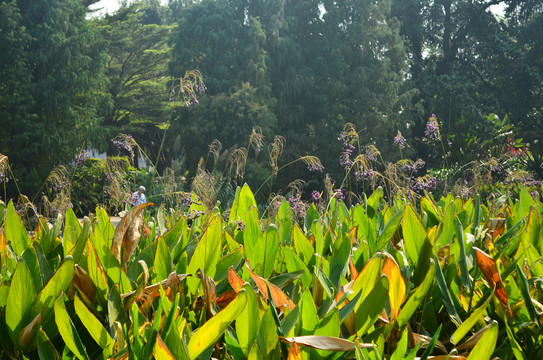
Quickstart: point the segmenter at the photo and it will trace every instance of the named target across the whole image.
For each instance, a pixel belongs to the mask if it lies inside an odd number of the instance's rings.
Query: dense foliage
[[[319,198],[303,214],[285,200],[271,203],[266,213],[259,213],[252,191],[246,186],[237,189],[233,206],[226,211],[207,209],[195,194],[186,194],[174,208],[161,207],[151,218],[148,203],[133,208],[115,228],[103,208],[81,222],[70,209],[51,223],[41,217],[33,232],[27,232],[11,201],[5,208],[0,235],[0,354],[1,358],[94,359],[106,358],[156,359],[350,359],[442,359],[450,355],[449,359],[533,359],[543,357],[541,322],[543,313],[541,221],[543,205],[523,188],[518,189],[518,202],[507,197],[483,204],[479,198],[463,200],[449,195],[436,199],[426,195],[415,202],[400,194],[387,203],[382,188],[349,209],[337,196]]]
[[[344,142],[333,141],[349,122],[357,131],[359,147],[377,146],[384,162],[395,162],[403,156],[426,161],[427,169],[449,168],[452,173],[472,162],[499,158],[488,144],[509,143],[518,148],[524,139],[532,158],[525,169],[540,177],[541,82],[543,78],[542,7],[538,1],[383,0],[379,1],[278,0],[272,2],[237,0],[168,1],[148,0],[124,2],[116,13],[94,18],[88,8],[95,0],[38,1],[2,0],[0,5],[0,71],[3,77],[0,92],[0,153],[8,157],[14,173],[8,175],[7,192],[10,198],[20,194],[47,195],[40,187],[53,167],[59,164],[67,165],[83,149],[95,148],[117,156],[112,139],[119,133],[132,135],[162,177],[169,171],[192,180],[204,171],[219,173],[226,193],[246,181],[255,189],[268,177],[261,172],[267,165],[266,151],[280,135],[284,141],[279,167],[307,155],[317,156],[332,180],[341,184],[345,168],[340,162]],[[298,163],[272,180],[272,193],[283,191],[294,179],[305,179],[309,190],[322,188],[326,177],[309,174]],[[175,80],[183,79],[189,71],[200,71],[198,98],[187,97],[175,91]],[[433,116],[441,131],[440,143],[425,141],[426,121]],[[393,140],[399,130],[408,143],[400,155]],[[217,156],[215,161],[205,161],[208,148]],[[244,159],[242,168],[233,170]]]

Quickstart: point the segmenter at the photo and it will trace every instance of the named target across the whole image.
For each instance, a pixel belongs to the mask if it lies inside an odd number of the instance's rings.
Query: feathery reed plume
[[[247,149],[243,148],[237,148],[231,152],[228,161],[229,171],[231,171],[234,164],[236,168],[234,177],[236,180],[238,176],[243,176],[244,167],[247,159]]]
[[[358,134],[353,123],[347,122],[344,126],[342,134],[343,133],[344,134],[346,138],[350,140],[351,143],[358,141]]]
[[[282,136],[275,136],[274,141],[272,145],[270,152],[269,150],[270,161],[273,173],[277,173],[278,171],[278,166],[277,162],[279,157],[282,155],[286,141],[285,140]]]
[[[303,192],[303,188],[304,188],[306,183],[304,180],[300,179],[296,179],[287,185],[288,190],[289,189],[292,189],[292,196],[297,198],[300,197]]]
[[[218,181],[217,177],[207,171],[201,167],[199,167],[197,174],[193,181],[192,185],[192,189],[195,194],[197,194],[202,201],[207,210],[211,210],[214,206],[216,202],[215,189]]]
[[[46,201],[50,206],[48,209],[52,216],[54,212],[58,212],[64,214],[67,208],[71,206],[71,191],[70,172],[63,164],[53,169],[46,180],[46,183],[54,197],[52,201]]]
[[[0,183],[4,183],[4,188],[5,190],[5,185],[8,180],[8,176],[9,164],[8,157],[0,153]],[[4,199],[6,195],[4,190],[4,192]]]
[[[207,89],[203,81],[203,77],[201,73],[197,70],[191,70],[187,71],[183,77],[174,79],[171,84],[170,91],[170,102],[174,102],[176,97],[180,97],[182,100],[185,106],[189,106],[194,105],[199,103],[198,98],[198,94],[204,93]]]
[[[334,184],[333,181],[329,175],[330,174],[326,174],[324,181],[324,200],[326,200],[327,204],[330,200],[331,196],[333,192],[333,188]]]
[[[258,126],[254,126],[252,130],[249,140],[249,147],[252,147],[255,151],[256,153],[260,152],[264,144],[264,137],[262,133],[262,129]]]
[[[311,171],[321,171],[325,168],[322,164],[322,163],[318,157],[310,155],[305,156],[301,157],[301,160],[308,166],[308,170]]]
[[[210,145],[208,146],[209,150],[209,154],[210,153],[213,155],[214,159],[214,166],[216,166],[220,156],[220,153],[222,149],[222,144],[219,140],[215,139],[214,139]]]
[[[119,133],[112,141],[113,145],[118,149],[127,151],[130,155],[130,163],[134,165],[134,158],[135,156],[133,148],[137,145],[135,141],[131,135],[123,134],[124,133]]]

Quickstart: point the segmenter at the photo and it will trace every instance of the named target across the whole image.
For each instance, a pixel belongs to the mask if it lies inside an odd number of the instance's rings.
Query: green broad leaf
[[[183,319],[181,326],[172,326],[170,331],[164,335],[164,342],[173,355],[177,360],[189,360],[187,345],[185,338],[182,336],[185,326],[185,322]]]
[[[134,329],[138,329],[140,328],[139,319],[139,309],[136,303],[132,303],[131,307],[130,308],[130,319],[132,323],[132,328]],[[143,344],[139,331],[133,331],[133,342],[132,346],[133,350],[136,354],[141,354],[141,352],[143,348]]]
[[[439,336],[443,325],[439,325],[438,329],[435,332],[427,347],[426,348],[420,358],[420,360],[426,360],[428,357],[432,352],[435,346],[439,340]]]
[[[279,338],[277,334],[277,325],[275,321],[273,316],[272,311],[274,311],[271,306],[267,308],[262,317],[261,322],[257,343],[258,344],[258,348],[264,359],[276,358],[272,356],[272,355],[276,348],[279,341]]]
[[[455,209],[454,204],[451,200],[445,211],[444,216],[442,222],[442,231],[436,241],[435,245],[438,249],[446,245],[450,244],[451,241],[454,234],[455,228],[454,222],[455,214]]]
[[[319,323],[319,319],[317,314],[317,310],[315,305],[311,294],[309,290],[306,290],[302,295],[299,305],[301,309],[300,320],[296,326],[295,332],[297,336],[312,335],[317,327]]]
[[[229,223],[233,221],[237,221],[245,219],[245,214],[250,207],[256,207],[256,202],[254,196],[252,192],[246,183],[241,189],[239,187],[237,188],[234,200],[229,217]]]
[[[505,325],[510,345],[511,345],[511,349],[516,360],[526,360],[524,354],[523,355],[523,350],[516,340],[512,331],[510,327],[506,322]]]
[[[228,273],[228,268],[231,266],[235,267],[242,261],[243,257],[243,248],[239,246],[239,248],[220,258],[217,264],[216,269],[216,273],[214,279],[216,283],[220,282],[226,278]]]
[[[383,260],[380,256],[373,256],[366,264],[352,285],[350,289],[353,293],[347,297],[351,301],[356,297],[359,292],[361,292],[360,298],[359,302],[365,300],[368,295],[378,281],[380,275],[381,267]]]
[[[107,248],[111,248],[113,238],[115,231],[115,229],[109,218],[109,217],[105,209],[97,207],[96,212],[96,218],[98,219],[97,224],[98,229],[95,233],[99,231],[104,244]]]
[[[261,236],[252,251],[253,252],[248,253],[247,258],[249,260],[254,272],[263,277],[268,278],[272,274],[278,250],[279,242],[279,234],[275,225],[270,225]]]
[[[315,220],[319,219],[319,213],[317,209],[313,203],[312,203],[308,209],[307,208],[306,215],[304,221],[305,230],[306,229],[310,229],[312,225]]]
[[[86,329],[94,340],[100,347],[102,349],[104,358],[111,356],[114,344],[114,342],[110,335],[107,331],[102,325],[101,321],[97,319],[93,313],[87,308],[76,294],[74,297],[74,304],[75,312],[79,318]]]
[[[540,260],[541,255],[537,250],[533,242],[533,236],[535,232],[534,228],[539,228],[539,224],[535,224],[535,222],[531,216],[530,217],[525,230],[522,235],[522,240],[520,244],[520,250],[524,252],[524,257],[526,257],[532,273],[535,277],[539,277],[543,276],[543,264]]]
[[[482,319],[484,322],[483,315],[486,309],[492,298],[492,294],[490,294],[487,299],[479,308],[475,309],[472,313],[456,330],[451,337],[450,341],[456,346],[468,332],[473,329],[476,324]]]
[[[87,242],[89,238],[92,227],[92,223],[90,220],[86,220],[77,240],[72,248],[67,255],[71,255],[74,259],[75,263],[80,264],[81,257],[83,254],[86,247]]]
[[[426,213],[428,217],[428,223],[427,228],[432,228],[430,227],[436,226],[440,223],[442,215],[441,217],[439,210],[435,205],[432,200],[431,200],[427,197],[422,197],[420,200],[421,207],[422,211]]]
[[[258,211],[255,207],[250,207],[246,212],[243,218],[245,221],[245,228],[243,231],[243,244],[245,248],[247,253],[252,252],[260,237],[262,233],[259,222]]]
[[[188,273],[195,274],[200,269],[204,270],[205,275],[213,278],[216,272],[216,266],[221,255],[222,224],[220,215],[217,215],[212,218],[198,243],[190,261],[188,269]],[[198,280],[190,278],[186,280],[192,294],[196,293],[199,282]]]
[[[37,254],[34,247],[30,245],[22,254],[22,258],[27,266],[29,270],[32,275],[34,283],[34,287],[38,293],[43,287],[42,276],[38,259]]]
[[[380,202],[383,198],[384,193],[383,189],[380,185],[370,196],[367,200],[366,202],[367,206],[369,206],[374,209],[374,210],[379,208],[379,204]]]
[[[63,217],[59,214],[53,226],[49,231],[47,228],[47,224],[45,220],[43,220],[42,227],[45,233],[43,237],[39,240],[44,253],[47,254],[51,247],[54,243],[59,235],[63,225]]]
[[[35,241],[32,245],[36,254],[39,266],[39,273],[41,277],[41,284],[40,291],[43,285],[47,283],[53,275],[53,272],[40,244]]]
[[[309,265],[314,253],[314,249],[311,244],[298,225],[299,224],[295,224],[293,230],[293,238],[294,248],[297,254],[304,263]]]
[[[403,218],[402,225],[404,242],[406,254],[413,264],[418,264],[419,255],[423,246],[424,241],[427,237],[427,233],[422,223],[411,206],[406,206]]]
[[[460,253],[458,259],[460,271],[460,276],[462,284],[466,289],[470,293],[472,286],[468,268],[467,266],[466,253],[466,244],[464,236],[464,231],[463,226],[458,217],[454,218],[456,238],[460,248]]]
[[[113,234],[109,240],[103,238],[102,232],[95,231],[90,235],[90,239],[93,245],[101,265],[110,282],[114,284],[120,284],[120,292],[125,293],[131,291],[131,284],[125,272],[122,268],[119,262],[112,252],[111,249]]]
[[[413,315],[419,307],[419,306],[426,297],[434,282],[435,274],[435,263],[433,259],[430,259],[430,266],[422,283],[413,291],[411,295],[405,303],[398,315],[397,320],[398,326],[401,330],[408,323]]]
[[[281,321],[281,325],[280,327],[283,331],[282,336],[289,336],[292,329],[293,329],[299,318],[300,312],[299,306],[297,306],[289,312]]]
[[[54,305],[54,301],[58,298],[60,294],[66,291],[72,282],[75,271],[75,266],[72,256],[67,256],[52,277],[42,290],[37,296],[32,307],[32,317],[36,316],[42,311],[42,324],[44,324],[44,330],[48,333],[50,320]]]
[[[400,340],[397,345],[396,348],[390,358],[390,360],[403,360],[407,350],[408,340],[408,330],[404,329],[401,336]]]
[[[88,360],[89,358],[85,348],[66,310],[64,302],[64,295],[60,294],[54,303],[55,322],[59,332],[64,342],[71,352],[79,359]]]
[[[65,218],[64,229],[62,239],[62,243],[64,252],[64,256],[70,254],[71,250],[75,245],[82,231],[80,223],[72,209],[68,208],[66,211]]]
[[[243,353],[247,356],[257,340],[260,326],[261,311],[259,307],[257,298],[252,288],[247,283],[243,288],[246,290],[247,302],[245,308],[239,315],[236,320],[235,326],[237,338]]]
[[[159,237],[157,241],[156,253],[154,260],[154,271],[155,275],[151,282],[155,283],[167,279],[169,274],[173,271],[173,264],[169,248],[163,238]]]
[[[206,322],[191,335],[189,342],[187,346],[189,358],[194,359],[209,347],[215,344],[225,331],[228,326],[239,316],[246,306],[247,300],[247,295],[245,290],[241,290],[233,301],[229,305]]]
[[[280,288],[284,288],[287,285],[291,283],[302,276],[304,272],[302,270],[298,270],[300,271],[289,272],[277,275],[272,278],[269,279],[269,282],[274,285]]]
[[[277,225],[280,236],[284,243],[289,244],[291,243],[292,230],[294,222],[293,217],[292,209],[287,201],[283,201],[280,206],[275,219],[275,224]]]
[[[313,267],[315,276],[322,286],[324,290],[329,298],[332,298],[333,296],[337,291],[337,290],[330,280],[323,271],[316,267]]]
[[[520,191],[519,200],[515,204],[514,213],[515,217],[514,220],[519,221],[528,215],[534,202],[533,199],[528,190],[527,187],[522,187]]]
[[[162,237],[172,252],[178,245],[182,248],[186,247],[184,241],[187,237],[183,236],[187,229],[187,222],[185,217],[182,217],[176,224],[162,235]]]
[[[301,281],[304,288],[308,288],[312,284],[313,280],[313,276],[309,270],[303,262],[294,252],[291,248],[286,247],[281,249],[282,253],[283,253],[286,264],[287,270],[291,273],[303,272],[301,276]]]
[[[114,323],[118,320],[121,324],[125,324],[127,321],[126,315],[120,293],[119,292],[119,287],[116,283],[110,290],[109,292],[107,305],[109,325],[110,331],[114,328]],[[162,309],[162,306],[159,307]]]
[[[38,348],[38,354],[40,359],[47,360],[59,360],[62,358],[52,343],[49,339],[44,331],[40,329],[38,333],[38,342],[37,340]]]
[[[526,308],[529,314],[532,321],[539,325],[541,324],[540,320],[540,316],[536,310],[533,303],[531,298],[528,280],[521,268],[517,262],[516,267],[519,278],[518,284],[521,291],[522,296],[524,300]]]
[[[443,302],[448,313],[451,318],[456,325],[460,326],[462,322],[456,310],[453,300],[449,291],[448,285],[444,277],[438,260],[434,257],[434,262],[436,263],[435,270],[435,275],[437,283],[441,293]]]
[[[314,334],[316,336],[329,337],[334,338],[338,338],[340,334],[340,323],[337,309],[334,308],[321,320]],[[321,359],[325,359],[334,353],[326,350],[311,350],[310,354],[310,358]]]
[[[387,244],[397,230],[399,225],[402,220],[402,216],[404,213],[403,209],[395,212],[394,214],[386,224],[384,228],[379,230],[379,236],[377,239],[376,247],[375,251],[380,251],[384,249]]]
[[[475,233],[477,226],[479,226],[481,214],[481,201],[480,196],[478,193],[476,197],[476,202],[474,206],[474,210],[473,217],[472,221],[471,234],[475,235]]]
[[[361,337],[365,335],[372,325],[373,326],[379,317],[385,305],[388,298],[388,280],[384,275],[375,285],[367,297],[363,300],[358,308],[355,312],[355,325],[357,336]]]
[[[468,356],[467,360],[486,360],[490,359],[495,350],[499,329],[498,324],[495,320],[486,330]]]
[[[9,293],[10,285],[7,283],[2,283],[4,284],[0,284],[0,308],[5,308],[7,303],[7,298]]]
[[[338,236],[333,245],[332,252],[332,256],[330,260],[330,273],[329,277],[332,283],[338,288],[340,287],[340,281],[342,273],[347,269],[348,263],[351,250],[351,239],[347,236]]]
[[[109,289],[107,276],[102,267],[99,261],[98,256],[92,243],[90,240],[87,244],[87,264],[88,274],[96,288],[97,292],[97,298],[99,302],[104,308],[107,304],[108,291]]]
[[[31,240],[27,232],[23,223],[14,207],[12,199],[10,200],[7,207],[5,216],[4,227],[4,233],[6,241],[10,241],[14,250],[19,257],[30,244]]]
[[[29,324],[33,317],[31,313],[31,307],[36,297],[36,293],[34,288],[34,284],[32,276],[25,262],[18,263],[12,278],[6,302],[5,315],[5,320],[7,327],[9,336],[13,344],[18,344],[18,338],[21,331],[25,326]]]

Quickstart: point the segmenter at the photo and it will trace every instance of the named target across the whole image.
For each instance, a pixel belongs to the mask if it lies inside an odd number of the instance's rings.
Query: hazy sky
[[[93,9],[104,8],[99,12],[104,13],[113,13],[119,6],[119,0],[102,0],[97,3],[92,5],[90,8]]]

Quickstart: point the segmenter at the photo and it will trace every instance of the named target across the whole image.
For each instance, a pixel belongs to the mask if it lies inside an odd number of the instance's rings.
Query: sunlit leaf
[[[477,265],[478,265],[491,289],[494,289],[496,296],[500,302],[504,307],[509,308],[508,295],[506,290],[502,282],[495,260],[480,249],[476,247],[472,247],[475,251]]]
[[[252,288],[247,283],[244,288],[247,298],[247,302],[245,308],[239,315],[236,320],[235,328],[238,341],[242,350],[245,355],[248,355],[250,350],[255,343],[257,339],[260,326],[260,310],[258,304],[257,298]]]
[[[289,350],[287,360],[302,360],[302,354],[296,342],[292,342],[289,347]]]
[[[453,334],[450,341],[454,344],[458,344],[461,339],[476,325],[479,320],[483,320],[483,315],[492,297],[491,294],[486,301],[478,308],[473,311],[469,318],[464,321],[457,329]]]
[[[413,264],[417,264],[420,252],[424,241],[427,235],[427,232],[419,218],[411,206],[406,206],[402,224],[403,235],[405,246],[405,250],[407,255]]]
[[[295,343],[317,349],[321,350],[332,351],[354,351],[357,345],[353,342],[342,338],[326,336],[318,336],[310,335],[308,336],[302,336],[281,338],[281,340],[290,343]],[[363,348],[373,348],[373,344],[358,344]]]
[[[280,308],[287,308],[291,310],[296,306],[289,297],[280,289],[266,280],[254,273],[248,263],[245,263],[248,269],[253,280],[257,286],[260,292],[265,299],[269,299],[268,288],[269,287],[271,294],[271,296],[276,306]]]
[[[238,293],[238,297],[224,309],[210,319],[194,332],[191,336],[187,347],[190,358],[194,359],[210,346],[212,346],[220,337],[231,323],[236,319],[246,306],[247,297],[246,292],[243,290]]]
[[[397,316],[400,311],[400,307],[405,299],[406,289],[405,281],[402,275],[399,267],[395,260],[389,254],[385,254],[387,255],[384,262],[382,270],[383,274],[387,276],[388,280],[389,290],[389,295],[391,315],[391,320],[395,320]]]
[[[232,266],[228,269],[228,275],[227,277],[228,281],[232,288],[236,293],[240,291],[245,283],[238,274],[237,274]]]
[[[467,359],[470,360],[486,360],[490,359],[495,350],[499,329],[498,324],[495,320],[494,322],[483,329],[477,333],[472,337],[478,338],[477,342],[475,346],[470,353]]]
[[[74,300],[74,305],[75,311],[82,323],[85,327],[91,336],[101,348],[105,356],[110,356],[113,349],[114,342],[107,330],[103,326],[100,320],[98,320],[94,314],[84,305],[77,295],[75,295]]]
[[[5,219],[3,228],[4,230],[5,239],[11,242],[13,248],[19,257],[23,252],[30,244],[31,240],[27,232],[25,227],[18,214],[14,207],[12,199],[10,200],[6,209]]]
[[[66,310],[64,302],[64,295],[61,294],[55,301],[54,306],[55,322],[58,328],[60,334],[66,345],[75,356],[79,359],[89,359],[84,346]]]
[[[18,337],[21,330],[31,321],[32,317],[30,312],[31,306],[36,296],[33,280],[30,272],[24,262],[19,262],[12,277],[9,289],[5,311],[5,322],[7,326],[9,335],[13,344],[18,344]]]

